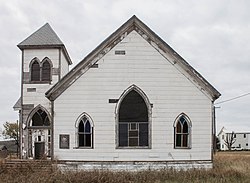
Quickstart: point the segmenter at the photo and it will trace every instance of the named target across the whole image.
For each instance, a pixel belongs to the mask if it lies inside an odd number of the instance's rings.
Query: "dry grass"
[[[22,168],[15,168],[10,170],[4,169],[0,164],[0,182],[16,182],[20,183],[25,182],[25,183],[34,182],[47,182],[45,183],[56,182],[60,183],[67,182],[71,183],[75,182],[112,183],[146,183],[157,182],[155,183],[178,182],[198,182],[210,182],[250,182],[250,152],[221,152],[216,154],[214,164],[214,168],[210,170],[196,169],[185,171],[166,170],[154,171],[128,172],[122,171],[123,172],[100,171],[90,171],[71,172],[63,173],[57,170],[53,170],[48,172],[32,171],[31,167],[28,169]],[[28,166],[33,166],[32,164]]]

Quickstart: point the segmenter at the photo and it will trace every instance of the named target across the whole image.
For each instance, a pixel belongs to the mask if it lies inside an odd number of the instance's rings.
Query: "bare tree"
[[[227,133],[226,136],[225,140],[224,138],[224,143],[227,147],[229,151],[232,149],[232,145],[234,144],[236,140],[235,135],[236,134],[232,131],[231,133]]]

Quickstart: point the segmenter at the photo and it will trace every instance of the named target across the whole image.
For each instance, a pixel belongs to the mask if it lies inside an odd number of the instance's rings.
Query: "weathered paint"
[[[28,140],[27,119],[35,106],[41,106],[45,108],[51,117],[51,134],[52,154],[53,158],[59,160],[58,166],[62,168],[88,169],[137,170],[167,168],[171,167],[178,168],[212,168],[212,122],[213,101],[220,96],[219,92],[211,85],[179,55],[143,23],[134,16],[110,36],[68,73],[68,66],[71,62],[64,46],[41,46],[37,45],[20,47],[23,53],[22,62],[22,123],[22,148],[23,158],[27,157]],[[144,99],[148,100],[147,104],[150,109],[150,131],[149,148],[117,148],[117,108],[124,92],[134,86],[138,87],[145,94]],[[174,148],[174,123],[177,116],[184,112],[190,119],[192,124],[190,140],[191,147],[181,149]],[[52,81],[48,83],[29,83],[29,66],[31,59],[36,58],[40,61],[47,57],[52,61]],[[94,132],[93,141],[93,148],[79,148],[77,141],[77,131],[76,124],[77,120],[83,113],[88,115],[92,120]],[[69,149],[63,149],[59,148],[59,137],[66,134],[69,139]],[[44,97],[45,91],[48,99]],[[48,129],[44,127],[43,132]]]
[[[141,171],[150,170],[171,169],[182,170],[202,168],[203,169],[209,169],[213,167],[212,162],[210,161],[182,161],[176,162],[178,161],[162,162],[123,162],[76,162],[73,161],[69,162],[65,162],[57,161],[56,165],[60,170],[65,171],[70,171],[91,170],[101,170],[122,171]]]
[[[164,57],[141,36],[136,31],[132,31],[119,43],[102,57],[97,63],[99,68],[95,69],[83,70],[84,74],[72,83],[54,102],[55,107],[54,126],[54,155],[58,160],[101,161],[175,161],[189,160],[193,161],[204,160],[211,160],[211,156],[212,142],[211,138],[212,126],[211,99],[204,93],[169,61]],[[117,103],[109,103],[109,99],[119,99],[123,92],[133,84],[142,89],[145,94],[153,105],[152,112],[152,120],[151,139],[152,147],[149,149],[116,149],[115,110]],[[94,126],[94,149],[81,149],[77,148],[75,123],[77,119],[84,112],[88,113],[93,120]],[[183,112],[192,120],[191,149],[174,149],[174,132],[173,123],[177,116]],[[70,149],[59,149],[59,135],[66,133],[70,135]],[[126,55],[115,55],[115,50],[126,50]]]
[[[202,91],[208,95],[213,101],[217,99],[221,94],[208,82],[193,68],[179,55],[166,43],[142,22],[135,16],[133,16],[117,30],[88,55],[73,69],[69,72],[68,77],[65,77],[47,92],[46,95],[50,100],[54,100],[83,74],[94,64],[104,56],[111,49],[115,47],[117,43],[120,43],[131,31],[135,31],[139,34],[160,53],[164,57],[168,60],[189,79]]]
[[[22,150],[21,158],[28,158],[28,149],[29,145],[28,136],[29,119],[31,118],[31,114],[34,109],[39,106],[43,107],[49,114],[50,116],[52,115],[51,108],[51,102],[45,96],[45,92],[52,86],[59,81],[59,75],[65,75],[68,70],[68,62],[63,54],[61,63],[59,56],[62,49],[52,48],[44,49],[38,48],[40,49],[31,48],[33,49],[25,49],[21,52],[23,52],[23,58],[22,69],[23,73],[22,86],[22,105],[21,122],[20,134],[22,134],[21,139],[21,152]],[[30,82],[30,62],[35,58],[40,62],[45,59],[48,58],[51,63],[52,69],[52,78],[51,82],[47,83],[37,82]],[[45,139],[48,137],[48,129],[35,129],[31,129],[32,133],[32,142],[41,132],[41,137]],[[48,152],[48,142],[45,142],[45,151]],[[58,72],[61,68],[61,73]],[[32,149],[33,153],[34,156],[34,149]],[[62,66],[59,65],[62,63]]]

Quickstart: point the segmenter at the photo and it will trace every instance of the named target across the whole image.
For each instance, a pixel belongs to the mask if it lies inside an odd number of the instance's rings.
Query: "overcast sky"
[[[154,0],[150,1],[144,0],[76,0],[27,0],[23,1],[17,0],[0,0],[0,82],[1,89],[0,92],[0,127],[7,121],[15,122],[18,118],[18,113],[13,111],[13,106],[20,95],[21,51],[15,46],[47,22],[50,24],[67,48],[72,60],[75,65],[107,37],[132,16],[135,15],[147,25],[166,42],[211,83],[222,95],[217,102],[223,101],[250,92],[250,0],[184,0],[177,0],[173,1],[167,0]],[[217,132],[223,125],[227,128],[242,131],[250,130],[250,95],[228,102],[216,105],[221,108],[216,108],[217,124]]]

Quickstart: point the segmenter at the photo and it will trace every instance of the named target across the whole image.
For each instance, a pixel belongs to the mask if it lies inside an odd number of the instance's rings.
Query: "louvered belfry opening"
[[[40,66],[38,62],[36,61],[32,63],[31,70],[31,81],[40,81]]]
[[[41,80],[44,81],[50,81],[51,69],[50,65],[48,61],[45,61],[42,66],[42,76]]]
[[[149,145],[149,127],[148,112],[148,108],[144,100],[140,94],[136,91],[135,90],[131,90],[123,99],[120,105],[119,112],[119,119],[118,124],[119,132],[119,147],[148,147]]]

